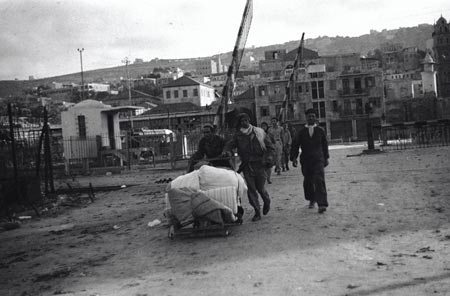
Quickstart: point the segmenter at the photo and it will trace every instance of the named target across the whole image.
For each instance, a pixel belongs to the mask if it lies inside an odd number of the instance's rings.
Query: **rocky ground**
[[[250,222],[253,212],[245,199],[244,206],[246,211],[243,224],[231,228],[232,234],[227,237],[188,238],[178,237],[171,241],[167,236],[167,223],[163,216],[165,183],[159,183],[161,179],[174,178],[184,172],[159,169],[145,169],[110,175],[78,177],[74,179],[60,180],[58,186],[86,186],[90,183],[97,188],[101,186],[123,186],[121,189],[96,193],[92,203],[87,194],[59,196],[53,207],[44,212],[42,217],[22,221],[21,228],[0,232],[0,295],[131,295],[135,296],[152,295],[450,295],[450,146],[368,155],[358,155],[364,148],[331,149],[331,160],[326,175],[330,206],[325,214],[319,215],[316,209],[309,209],[303,197],[301,170],[295,167],[280,176],[273,176],[273,184],[267,186],[273,200],[271,212],[259,222]],[[147,225],[158,218],[162,223],[152,227]]]

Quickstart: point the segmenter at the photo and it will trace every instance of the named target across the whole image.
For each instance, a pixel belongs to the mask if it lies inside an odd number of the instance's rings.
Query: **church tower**
[[[436,72],[434,69],[434,65],[435,63],[433,59],[429,53],[427,53],[422,64],[424,69],[421,73],[422,81],[422,89],[424,94],[431,93],[435,95],[437,95],[437,77]]]
[[[434,26],[434,32],[432,33],[433,41],[433,46],[434,58],[436,63],[437,79],[437,88],[439,97],[450,97],[450,25],[445,18],[441,16]]]

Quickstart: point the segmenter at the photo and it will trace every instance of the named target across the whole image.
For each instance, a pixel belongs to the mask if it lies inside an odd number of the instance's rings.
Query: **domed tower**
[[[433,49],[435,61],[437,63],[436,67],[437,73],[437,82],[438,96],[443,97],[450,97],[450,25],[442,15],[435,24],[434,27],[434,32],[432,33],[433,41]]]

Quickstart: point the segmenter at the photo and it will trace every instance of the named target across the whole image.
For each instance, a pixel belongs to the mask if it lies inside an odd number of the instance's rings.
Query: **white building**
[[[133,110],[136,108],[127,106],[115,107],[110,106],[98,101],[89,99],[72,106],[68,110],[61,113],[62,131],[64,146],[64,154],[66,160],[75,159],[97,158],[99,152],[102,148],[117,149],[121,149],[122,145],[120,136],[119,121],[119,112]]]
[[[210,105],[215,99],[215,90],[213,87],[197,81],[187,76],[184,76],[176,80],[170,82],[162,88],[163,90],[163,100],[164,104],[168,104],[189,102],[194,104],[198,106],[203,106]]]

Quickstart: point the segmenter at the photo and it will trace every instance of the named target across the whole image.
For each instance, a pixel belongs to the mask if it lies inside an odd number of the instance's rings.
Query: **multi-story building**
[[[212,102],[215,101],[215,91],[213,87],[203,83],[197,81],[187,76],[182,77],[173,81],[162,87],[163,91],[163,104],[169,104],[185,102],[189,102],[194,104],[198,106],[202,106],[211,105]]]
[[[209,59],[200,59],[195,61],[195,66],[194,64],[195,70],[195,74],[198,76],[210,76],[208,75],[217,73],[217,64],[214,60],[207,58]]]
[[[433,45],[434,59],[437,64],[437,80],[438,96],[443,97],[450,97],[450,25],[442,15],[438,20],[434,26],[434,30],[432,34],[433,40]]]

